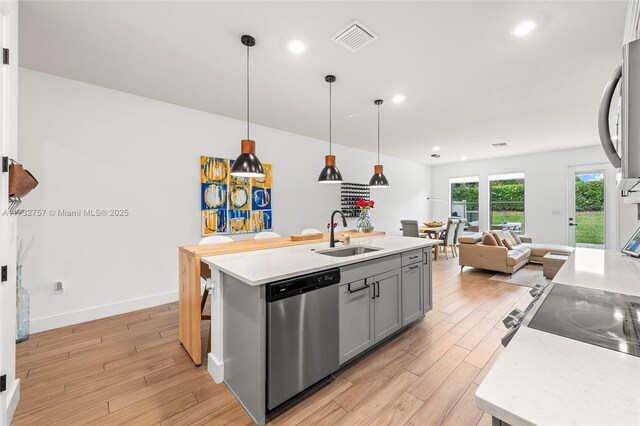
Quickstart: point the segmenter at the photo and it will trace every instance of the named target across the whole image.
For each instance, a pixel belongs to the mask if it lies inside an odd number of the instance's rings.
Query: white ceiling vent
[[[355,52],[361,49],[368,44],[378,38],[378,36],[370,30],[366,28],[363,24],[356,20],[353,21],[353,22],[333,36],[332,39],[352,52]]]
[[[495,143],[490,145],[494,148],[501,148],[509,146],[507,145],[509,144],[504,142],[502,143]]]

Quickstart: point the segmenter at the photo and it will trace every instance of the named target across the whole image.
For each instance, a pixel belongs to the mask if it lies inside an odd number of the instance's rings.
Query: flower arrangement
[[[17,249],[16,263],[17,267],[22,267],[24,260],[29,252],[33,243],[33,241],[34,237],[32,237],[30,241],[27,245],[23,245],[23,241],[20,237],[19,242]]]
[[[365,200],[362,198],[356,202],[355,206],[360,208],[362,212],[365,209],[374,208],[374,206],[375,202],[372,200]]]
[[[373,221],[370,216],[369,210],[373,208],[375,203],[373,200],[366,200],[362,198],[355,203],[355,206],[360,209],[360,215],[356,224],[356,230],[359,232],[369,232],[373,231],[374,227]]]

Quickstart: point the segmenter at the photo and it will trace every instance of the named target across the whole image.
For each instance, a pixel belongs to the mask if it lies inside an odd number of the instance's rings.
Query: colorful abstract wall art
[[[268,164],[263,164],[266,174],[264,178],[233,178],[230,173],[234,160],[211,157],[201,156],[200,163],[201,189],[201,227],[203,236],[222,233],[231,234],[257,232],[272,229],[272,202],[271,198],[272,178],[272,166]]]

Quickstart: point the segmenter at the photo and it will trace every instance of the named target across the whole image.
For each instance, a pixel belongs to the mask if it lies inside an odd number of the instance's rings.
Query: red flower
[[[370,200],[365,200],[361,198],[361,199],[356,202],[355,205],[356,207],[363,208],[373,208],[374,206],[374,201]]]

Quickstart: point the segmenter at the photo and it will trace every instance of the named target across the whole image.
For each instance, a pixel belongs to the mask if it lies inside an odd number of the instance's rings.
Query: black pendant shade
[[[374,167],[374,173],[369,182],[369,186],[372,188],[382,188],[389,187],[389,183],[386,177],[383,172],[383,167],[380,163],[380,106],[383,102],[383,100],[379,99],[374,101],[374,103],[378,108],[377,114],[378,126],[378,139],[377,137],[378,144],[378,148],[377,152],[378,156],[378,163]]]
[[[263,166],[255,154],[255,141],[251,140],[249,136],[249,107],[250,103],[249,90],[249,48],[255,45],[255,40],[252,36],[246,35],[242,35],[241,40],[242,44],[247,47],[247,122],[247,138],[241,141],[241,153],[237,158],[234,163],[231,170],[231,175],[238,177],[262,177],[265,175]]]
[[[336,77],[332,75],[326,75],[325,80],[329,85],[329,151],[329,155],[325,156],[325,165],[320,174],[318,180],[319,183],[327,184],[342,183],[343,179],[341,174],[335,164],[336,163],[335,156],[331,152],[332,139],[331,124],[332,115],[331,117],[332,97],[331,84],[336,81]]]
[[[246,177],[250,178],[255,177],[261,177],[265,176],[263,167],[260,161],[255,155],[255,141],[247,139],[241,141],[241,153],[237,158],[234,163],[231,170],[231,175],[239,177]]]
[[[375,166],[374,167],[374,173],[369,182],[369,186],[372,187],[379,187],[377,188],[385,187],[389,187],[389,183],[385,175],[383,174],[382,169],[382,165],[377,165]],[[379,170],[376,168],[379,167]]]
[[[325,158],[325,166],[322,170],[319,176],[318,181],[320,183],[342,183],[343,179],[341,173],[335,165],[335,156],[331,155],[327,155]]]

